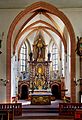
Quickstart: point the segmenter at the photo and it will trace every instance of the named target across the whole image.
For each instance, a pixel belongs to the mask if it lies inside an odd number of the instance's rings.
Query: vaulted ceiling
[[[39,35],[43,36],[44,39],[46,44],[48,45],[48,50],[50,49],[50,45],[51,46],[55,43],[60,51],[60,41],[62,41],[62,42],[66,51],[67,47],[66,39],[68,39],[67,35],[68,36],[69,35],[64,23],[63,24],[62,20],[55,15],[47,11],[42,9],[37,9],[39,10],[36,10],[32,12],[29,14],[28,14],[20,21],[18,26],[16,26],[14,34],[15,41],[14,44],[14,53],[16,49],[19,50],[20,50],[20,48],[24,41],[27,40],[29,43],[31,49],[32,51],[32,47],[31,47],[33,44],[33,43],[35,40]],[[18,33],[18,34],[15,33],[19,32]],[[21,21],[21,25],[20,23]],[[19,29],[18,27],[19,25]]]
[[[23,17],[22,18],[15,27],[13,34],[13,42],[14,44],[12,45],[13,51],[12,53],[15,53],[16,49],[18,51],[25,40],[27,40],[31,46],[38,35],[41,34],[43,36],[46,43],[49,47],[48,46],[48,50],[51,44],[52,45],[54,43],[59,47],[59,43],[61,40],[64,46],[65,51],[67,51],[67,39],[69,39],[69,33],[64,23],[58,16],[54,14],[50,11],[48,11],[41,9],[37,9],[31,12],[30,12]],[[0,8],[5,9],[18,9],[23,8],[24,10],[30,8],[31,8],[32,2],[34,7],[38,0],[7,0],[0,0]],[[52,8],[51,6],[52,10],[54,5],[55,6],[55,9],[60,8],[80,7],[81,0],[78,2],[73,2],[76,0],[69,0],[69,3],[68,0],[50,0],[45,0],[45,2],[48,3],[53,4]],[[45,3],[40,1],[40,2],[37,3],[44,4]],[[50,5],[48,4],[47,4],[48,6]],[[21,13],[21,10],[20,11]]]
[[[13,9],[14,8],[15,9],[20,8],[24,8],[30,5],[35,2],[40,1],[38,0],[0,0],[0,8],[9,8]],[[56,6],[58,8],[82,8],[82,0],[40,0],[46,2],[47,2],[51,4]]]

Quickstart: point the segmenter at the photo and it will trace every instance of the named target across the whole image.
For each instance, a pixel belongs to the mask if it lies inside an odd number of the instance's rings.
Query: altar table
[[[33,93],[35,94],[31,94],[31,104],[34,105],[50,105],[51,103],[51,96],[52,94],[51,93],[39,94]]]

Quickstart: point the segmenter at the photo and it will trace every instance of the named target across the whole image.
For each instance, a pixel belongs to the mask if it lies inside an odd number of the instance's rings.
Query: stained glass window
[[[52,56],[53,66],[53,70],[58,70],[58,65],[59,55],[57,46],[54,44],[52,48]]]
[[[22,72],[26,71],[27,67],[26,60],[27,62],[27,47],[24,42],[23,44],[20,51],[20,60],[21,72]]]

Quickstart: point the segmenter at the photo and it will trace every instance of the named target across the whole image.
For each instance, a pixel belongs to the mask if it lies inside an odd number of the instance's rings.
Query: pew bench
[[[1,104],[0,105],[0,110],[5,111],[9,111],[7,110],[14,111],[14,116],[21,116],[22,114],[22,104],[20,103],[3,103]]]
[[[10,110],[0,110],[0,120],[14,120],[14,111]]]
[[[82,103],[59,103],[59,114],[62,115],[75,116],[75,111],[78,109],[82,109]]]

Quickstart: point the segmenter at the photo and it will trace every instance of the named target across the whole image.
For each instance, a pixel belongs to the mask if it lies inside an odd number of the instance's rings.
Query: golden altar
[[[29,89],[31,100],[31,104],[34,105],[46,105],[51,104],[51,92],[47,91],[50,89],[50,68],[49,70],[50,64],[51,62],[49,58],[48,57],[46,61],[45,57],[46,58],[45,56],[47,44],[46,46],[45,41],[41,35],[40,35],[38,36],[36,41],[34,41],[33,46],[33,52],[34,53],[30,54],[30,61],[28,61],[29,65],[30,77],[30,89]],[[31,89],[31,93],[30,91]]]
[[[51,95],[53,94],[49,93],[41,93],[43,94],[38,93],[35,93],[31,94],[31,104],[34,105],[50,105],[51,103]]]

